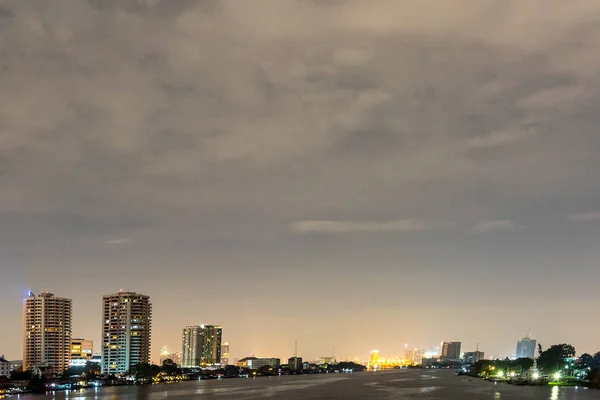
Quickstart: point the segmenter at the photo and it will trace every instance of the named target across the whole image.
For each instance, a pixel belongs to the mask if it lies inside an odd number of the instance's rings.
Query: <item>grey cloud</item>
[[[600,212],[595,211],[597,212],[591,212],[581,213],[571,214],[566,216],[566,220],[570,222],[595,222],[600,221]]]
[[[471,232],[477,234],[483,234],[497,232],[518,230],[524,227],[520,225],[514,221],[508,220],[490,220],[488,221],[483,221],[478,223],[472,227]]]
[[[450,225],[449,223],[436,223],[424,221],[416,219],[406,219],[402,220],[379,222],[341,221],[299,221],[291,224],[291,231],[302,234],[313,233],[333,233],[338,234],[360,232],[400,232],[423,231],[444,227]]]

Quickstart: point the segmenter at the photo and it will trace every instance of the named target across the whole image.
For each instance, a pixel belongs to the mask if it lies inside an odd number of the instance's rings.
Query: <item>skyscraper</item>
[[[226,342],[222,345],[221,352],[221,360],[220,364],[224,366],[227,365],[229,365],[229,344],[230,343]]]
[[[182,367],[189,368],[196,367],[219,364],[221,363],[221,351],[222,329],[220,326],[208,325],[194,325],[192,326],[187,326],[183,329],[182,340]]]
[[[123,374],[134,368],[139,363],[148,363],[150,358],[152,307],[148,296],[131,292],[120,292],[114,294],[103,296],[102,363],[102,373],[117,374]]]
[[[528,336],[517,342],[516,351],[516,358],[526,358],[535,359],[535,353],[537,341]]]
[[[55,373],[60,373],[68,367],[70,356],[72,312],[72,299],[55,297],[52,293],[43,292],[37,297],[30,291],[29,295],[24,304],[24,338],[23,361],[23,370],[27,371],[36,367],[43,367],[48,368]]]
[[[451,360],[460,360],[461,342],[443,342],[442,345],[441,358]]]

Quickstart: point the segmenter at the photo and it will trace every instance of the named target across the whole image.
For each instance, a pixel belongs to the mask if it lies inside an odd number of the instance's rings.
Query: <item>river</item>
[[[347,374],[337,374],[273,377],[245,379],[212,380],[142,386],[111,387],[54,393],[45,395],[32,395],[20,396],[19,400],[66,399],[123,400],[154,400],[168,398],[173,398],[181,400],[198,398],[227,400],[232,399],[246,400],[259,399],[311,400],[326,400],[341,399],[345,400],[442,399],[455,400],[499,399],[562,400],[572,399],[583,400],[600,398],[600,390],[588,389],[581,387],[539,387],[515,386],[502,383],[493,383],[469,377],[455,376],[454,371],[444,370],[396,370]]]

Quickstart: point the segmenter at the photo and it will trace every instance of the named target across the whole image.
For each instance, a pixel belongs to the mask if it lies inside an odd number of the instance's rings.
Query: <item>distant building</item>
[[[229,365],[229,344],[230,343],[226,342],[222,345],[221,350],[221,360],[220,364],[223,366]]]
[[[250,356],[252,357],[246,357],[241,359],[236,362],[236,366],[243,368],[249,367],[248,366],[249,362],[251,366],[252,362],[252,361],[257,360],[257,357]]]
[[[296,370],[296,371],[304,369],[303,368],[303,361],[301,357],[292,357],[288,359],[288,368],[290,368],[292,370]]]
[[[404,360],[410,365],[416,366],[417,365],[421,365],[422,358],[426,357],[425,356],[425,351],[423,350],[413,349],[415,350],[406,350]]]
[[[460,360],[461,348],[461,342],[443,342],[441,348],[442,346],[441,357],[443,359],[456,361]]]
[[[131,292],[119,292],[114,294],[103,296],[102,345],[102,361],[101,370],[103,374],[123,374],[133,369],[140,363],[148,363],[150,359],[151,335],[152,306],[148,296]]]
[[[535,358],[535,354],[537,342],[536,340],[529,337],[524,337],[523,339],[517,342],[516,351],[516,358],[528,358],[533,359]]]
[[[55,297],[52,293],[43,292],[37,297],[30,291],[29,295],[24,304],[24,338],[23,369],[26,371],[41,367],[45,371],[57,374],[61,373],[68,367],[70,356],[72,312],[72,299]]]
[[[0,355],[0,377],[9,377],[10,374],[12,370],[10,362],[4,358],[3,354],[1,357]]]
[[[275,368],[280,366],[281,362],[279,358],[254,358],[256,359],[251,359],[246,361],[246,367],[252,369],[258,369],[261,367],[266,366],[270,366]]]
[[[84,366],[92,359],[93,353],[93,341],[84,339],[71,339],[70,355],[70,359],[69,366],[75,367],[78,366]]]
[[[183,328],[182,341],[182,367],[187,368],[193,368],[209,366],[220,365],[221,361],[221,349],[222,329],[220,326],[208,325],[194,325]]]
[[[180,364],[181,366],[181,352],[170,352],[168,348],[165,345],[161,350],[159,361],[159,362],[161,366],[166,360],[170,360],[172,361],[179,366]]]
[[[368,368],[370,369],[374,369],[378,368],[379,358],[379,352],[378,350],[374,350],[370,352],[368,364]]]
[[[476,352],[467,352],[465,353],[463,358],[465,363],[468,364],[474,364],[478,362],[479,361],[484,360],[484,352],[478,351],[474,351]]]
[[[336,364],[336,358],[334,357],[319,357],[318,362],[321,365],[325,365]]]
[[[439,366],[439,359],[437,358],[422,358],[421,363],[422,367],[425,368],[431,368]]]

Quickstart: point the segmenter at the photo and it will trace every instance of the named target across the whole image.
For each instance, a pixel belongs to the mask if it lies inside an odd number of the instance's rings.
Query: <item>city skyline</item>
[[[161,346],[179,347],[182,326],[218,322],[231,346],[231,358],[253,354],[285,360],[294,355],[294,341],[298,339],[298,355],[306,359],[332,355],[366,358],[372,348],[391,356],[404,354],[404,343],[423,350],[447,340],[461,340],[463,351],[513,355],[517,339],[531,332],[541,345],[570,342],[581,352],[596,352],[598,323],[581,304],[594,304],[600,275],[600,184],[600,140],[596,102],[600,102],[595,32],[600,24],[600,2],[549,0],[514,1],[466,0],[459,2],[364,0],[61,1],[31,0],[0,3],[0,319],[3,325],[0,350],[9,359],[21,359],[24,297],[45,290],[73,300],[73,335],[101,343],[101,296],[123,289],[150,295],[153,305],[152,360],[159,360]]]

